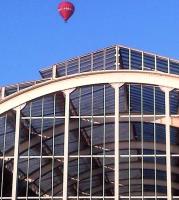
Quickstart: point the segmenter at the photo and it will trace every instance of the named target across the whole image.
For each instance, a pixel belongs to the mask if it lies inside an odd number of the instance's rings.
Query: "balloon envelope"
[[[71,2],[67,1],[62,1],[58,6],[58,11],[60,15],[61,15],[64,20],[65,21],[66,21],[73,15],[75,8],[73,4]]]

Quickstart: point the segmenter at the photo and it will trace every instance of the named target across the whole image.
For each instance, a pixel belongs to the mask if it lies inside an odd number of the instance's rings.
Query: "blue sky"
[[[179,0],[70,0],[76,5],[76,12],[69,22],[65,24],[58,15],[57,6],[60,0],[0,0],[0,85],[4,85],[13,83],[39,79],[40,77],[38,70],[42,68],[75,56],[81,55],[88,52],[116,44],[122,44],[131,47],[147,51],[156,53],[178,59],[179,57]]]

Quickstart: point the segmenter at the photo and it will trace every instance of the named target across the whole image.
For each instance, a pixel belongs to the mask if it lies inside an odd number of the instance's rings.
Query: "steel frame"
[[[170,88],[175,88],[179,89],[179,80],[178,76],[159,72],[149,72],[133,70],[129,71],[123,70],[118,71],[118,64],[115,71],[95,72],[86,73],[56,79],[54,74],[53,79],[41,84],[35,85],[30,88],[20,91],[10,96],[4,98],[3,94],[0,103],[0,115],[16,107],[16,121],[14,161],[13,178],[12,195],[12,199],[15,200],[17,195],[16,193],[17,183],[17,174],[19,153],[26,148],[26,142],[19,144],[20,124],[21,114],[21,105],[36,98],[59,91],[64,91],[65,97],[65,125],[58,128],[62,133],[64,129],[64,152],[63,191],[63,200],[67,200],[68,196],[67,190],[68,186],[68,174],[69,154],[68,150],[69,142],[68,137],[70,129],[69,127],[70,109],[70,93],[74,90],[70,88],[82,87],[81,86],[105,83],[109,83],[115,88],[115,120],[109,117],[109,121],[115,122],[115,170],[114,168],[115,176],[115,200],[119,200],[119,187],[120,183],[119,174],[119,160],[120,156],[119,149],[125,149],[128,145],[124,142],[119,142],[119,121],[129,121],[129,116],[119,116],[119,88],[125,83],[133,83],[157,85],[164,87],[165,97],[165,105],[166,111],[165,116],[156,116],[155,114],[151,116],[146,116],[142,113],[140,116],[130,115],[130,122],[134,121],[149,122],[160,123],[166,125],[166,146],[160,143],[155,149],[166,151],[166,160],[167,184],[164,184],[161,180],[160,184],[167,186],[167,198],[172,200],[172,195],[171,186],[177,189],[179,188],[178,184],[172,184],[171,173],[173,170],[171,167],[171,153],[178,152],[178,147],[170,145],[170,126],[175,124],[178,128],[178,116],[171,117],[169,110],[169,93],[172,89]],[[130,141],[130,149],[135,148],[141,148],[141,146],[138,142]],[[41,142],[41,148],[42,146],[42,137],[39,138],[39,140],[37,135],[34,139],[34,144],[32,143],[29,145],[35,145]],[[142,147],[150,149],[151,143],[143,142]],[[51,132],[46,131],[42,135],[46,137],[52,137]],[[143,184],[150,184],[150,181],[142,179]],[[143,157],[145,157],[142,151],[142,170],[144,166]],[[105,123],[108,123],[108,118],[105,117]],[[106,147],[112,144],[105,143]],[[40,172],[40,177],[43,173],[41,170]],[[56,68],[54,68],[54,73],[56,73]],[[119,62],[117,59],[116,61],[117,65]],[[142,199],[144,198],[144,194],[142,194]],[[98,192],[98,188],[94,189]],[[90,191],[90,199],[92,195]],[[92,118],[96,118],[93,115]],[[91,164],[91,170],[92,168],[92,162]],[[42,168],[40,165],[40,171]],[[110,184],[109,187],[113,187]],[[11,152],[10,150],[7,155]],[[130,163],[131,168],[132,163]],[[132,180],[130,180],[132,185]],[[74,127],[75,129],[75,122]]]
[[[120,79],[120,83],[133,83],[144,84],[157,85],[170,88],[175,88],[179,89],[179,79],[177,75],[168,74],[160,72],[144,71],[134,70],[128,71],[130,70],[120,70],[112,71],[106,71],[86,72],[76,75],[71,75],[64,77],[53,79],[45,82],[20,91],[16,93],[6,97],[0,101],[0,114],[2,114],[13,108],[40,97],[49,94],[59,91],[62,91],[87,85],[103,84],[108,83],[112,84],[113,83],[118,83]]]

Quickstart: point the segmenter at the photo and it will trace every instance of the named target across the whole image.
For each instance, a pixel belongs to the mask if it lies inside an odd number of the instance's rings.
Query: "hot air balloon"
[[[67,22],[69,18],[73,15],[75,8],[73,4],[69,1],[65,1],[65,0],[61,2],[58,6],[58,11],[60,15],[61,15],[65,22]]]

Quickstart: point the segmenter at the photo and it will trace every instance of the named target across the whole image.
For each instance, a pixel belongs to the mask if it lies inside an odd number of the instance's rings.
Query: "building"
[[[178,112],[179,104],[179,61],[122,46],[116,45],[56,64],[40,71],[42,78],[41,80],[1,87],[0,115],[0,167],[0,191],[1,199],[59,199],[67,200],[74,199],[88,199],[92,200],[101,199],[105,200],[132,199],[138,200],[145,199],[179,199],[179,116]]]

